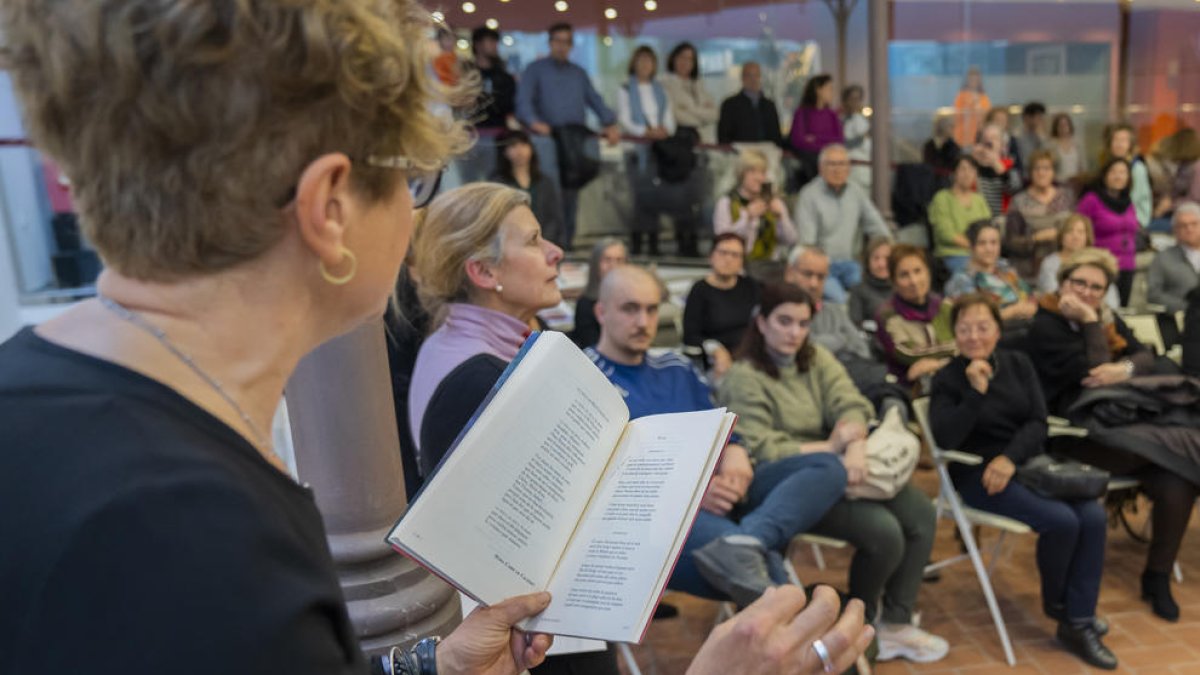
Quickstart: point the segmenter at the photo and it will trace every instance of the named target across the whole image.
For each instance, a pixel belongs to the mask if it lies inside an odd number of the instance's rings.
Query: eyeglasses
[[[419,169],[415,167],[413,161],[406,157],[398,155],[392,156],[379,156],[371,155],[366,158],[366,164],[373,167],[406,171],[407,177],[407,182],[412,200],[412,209],[425,208],[437,194],[443,175],[447,167],[443,166],[436,169]]]
[[[412,198],[412,209],[419,209],[428,205],[437,194],[444,173],[448,167],[444,166],[434,169],[420,169],[416,167],[411,159],[400,155],[388,156],[379,156],[371,155],[366,158],[365,163],[371,167],[406,171],[406,180],[408,189]],[[284,197],[279,202],[280,209],[294,200],[296,196],[296,187],[292,186]]]
[[[1065,281],[1077,292],[1081,293],[1088,291],[1098,295],[1104,293],[1107,289],[1107,285],[1093,284],[1089,284],[1086,280],[1078,278],[1069,278]]]

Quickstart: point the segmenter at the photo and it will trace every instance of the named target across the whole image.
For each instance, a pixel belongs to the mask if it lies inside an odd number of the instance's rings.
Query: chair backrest
[[[1123,320],[1133,333],[1137,340],[1154,349],[1156,353],[1161,355],[1166,351],[1157,316],[1153,314],[1135,314],[1122,317]]]

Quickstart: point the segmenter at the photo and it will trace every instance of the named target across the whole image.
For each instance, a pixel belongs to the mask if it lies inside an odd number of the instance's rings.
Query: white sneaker
[[[902,658],[918,663],[931,663],[941,660],[947,655],[949,648],[948,642],[942,638],[922,630],[912,624],[891,624],[879,623],[876,629],[879,650],[877,660],[881,662]]]

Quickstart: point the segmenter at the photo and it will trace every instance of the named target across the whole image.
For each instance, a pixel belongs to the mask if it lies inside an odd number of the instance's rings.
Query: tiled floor
[[[924,627],[948,639],[953,647],[944,661],[922,666],[900,662],[879,664],[874,671],[880,675],[934,673],[971,675],[1006,674],[1074,675],[1078,673],[1107,672],[1091,669],[1058,647],[1053,637],[1054,623],[1042,617],[1038,581],[1034,559],[1034,536],[1011,538],[993,580],[1017,657],[1017,667],[1009,668],[975,576],[968,562],[944,570],[940,581],[922,586],[919,602]],[[1200,527],[1194,518],[1180,557],[1185,580],[1172,589],[1182,609],[1182,619],[1175,625],[1154,617],[1140,598],[1139,580],[1146,549],[1118,528],[1110,529],[1105,575],[1100,600],[1100,613],[1113,624],[1106,642],[1121,660],[1120,672],[1143,674],[1200,674]],[[691,658],[713,624],[718,604],[670,592],[665,600],[681,609],[678,617],[653,623],[643,645],[632,648],[644,675],[675,675],[684,673]],[[797,570],[806,583],[828,583],[843,587],[850,552],[826,550],[827,572],[818,571],[808,550],[796,554]],[[950,520],[941,522],[933,558],[942,559],[958,552]],[[918,472],[917,483],[932,494],[937,482],[932,472]],[[995,541],[993,533],[986,533],[983,547]]]

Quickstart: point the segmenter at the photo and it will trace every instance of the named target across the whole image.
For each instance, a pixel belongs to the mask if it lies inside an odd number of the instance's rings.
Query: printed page
[[[489,605],[512,596],[544,589],[597,485],[628,420],[628,410],[616,389],[578,348],[560,333],[542,333],[490,400],[388,537],[395,548],[408,554],[477,601]]]
[[[686,536],[700,500],[719,459],[735,417],[722,409],[708,411],[651,416],[632,421],[549,587],[553,599],[549,608],[524,626],[527,630],[627,642],[638,641]]]

